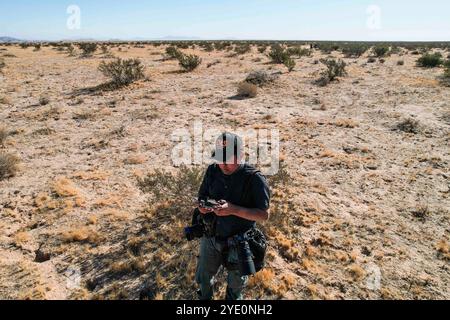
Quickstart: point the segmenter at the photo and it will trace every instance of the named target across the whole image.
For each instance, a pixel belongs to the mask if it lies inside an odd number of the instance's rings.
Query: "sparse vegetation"
[[[120,59],[107,63],[108,62],[102,62],[99,67],[99,71],[103,73],[107,77],[111,78],[112,83],[117,86],[125,86],[131,84],[131,83],[144,78],[144,72],[145,68],[142,63],[139,59],[132,59],[124,60]]]
[[[16,156],[12,154],[0,152],[0,181],[15,176],[18,170],[18,166],[20,162],[20,159]]]

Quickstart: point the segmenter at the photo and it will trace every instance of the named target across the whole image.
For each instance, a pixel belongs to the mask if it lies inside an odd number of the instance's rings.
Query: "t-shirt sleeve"
[[[209,166],[203,178],[203,180],[200,187],[198,195],[198,200],[205,200],[210,197],[209,192],[209,186],[212,166]]]
[[[252,197],[256,208],[260,209],[265,210],[269,209],[270,203],[270,190],[267,182],[265,177],[258,173],[253,177],[251,185],[252,191]]]

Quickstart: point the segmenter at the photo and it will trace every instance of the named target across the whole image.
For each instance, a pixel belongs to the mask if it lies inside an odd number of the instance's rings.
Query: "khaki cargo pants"
[[[222,253],[224,249],[224,244],[218,242],[213,238],[201,237],[200,252],[196,273],[196,281],[200,287],[200,300],[210,300],[213,298],[215,277],[220,267],[223,263]],[[246,276],[241,277],[239,270],[228,270],[226,296],[226,300],[242,300],[242,292],[248,281],[248,277]],[[230,248],[228,256],[228,263],[236,265],[238,262],[238,258],[236,248]]]

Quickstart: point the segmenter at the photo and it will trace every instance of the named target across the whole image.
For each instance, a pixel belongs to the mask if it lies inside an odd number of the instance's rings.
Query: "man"
[[[201,240],[200,253],[196,275],[196,280],[200,287],[199,295],[201,300],[209,300],[213,298],[213,280],[222,264],[228,269],[226,300],[242,300],[242,292],[247,282],[247,276],[241,276],[240,272],[236,266],[238,262],[237,250],[233,247],[229,248],[227,242],[229,238],[242,233],[255,227],[257,222],[266,221],[269,217],[269,210],[270,194],[268,185],[263,175],[248,164],[243,163],[244,158],[242,138],[234,134],[225,132],[218,138],[213,156],[216,163],[208,167],[199,192],[199,201],[209,199],[219,201],[219,205],[213,209],[197,208],[203,216],[214,213],[216,217],[213,235],[204,235]]]

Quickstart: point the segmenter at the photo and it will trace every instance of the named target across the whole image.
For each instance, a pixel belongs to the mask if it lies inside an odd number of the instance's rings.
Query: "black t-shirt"
[[[225,200],[239,206],[250,208],[256,208],[266,210],[269,208],[270,200],[270,192],[269,187],[265,178],[260,172],[255,173],[256,170],[251,166],[247,164],[243,164],[231,175],[225,175],[216,164],[209,165],[199,191],[199,200],[204,199]],[[255,222],[232,215],[231,216],[221,217],[217,217],[216,235],[222,238],[226,238],[247,230],[255,226]],[[248,190],[244,199],[243,197],[244,189],[249,177],[250,180]]]

